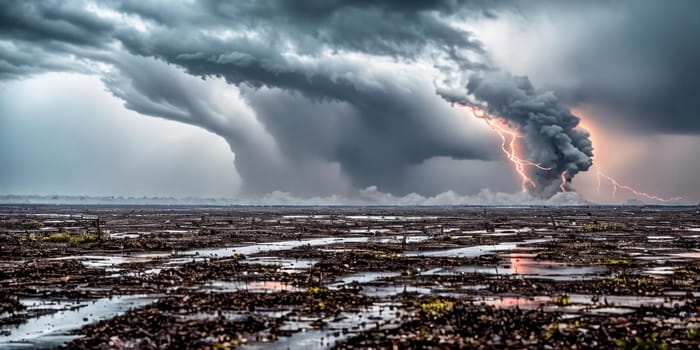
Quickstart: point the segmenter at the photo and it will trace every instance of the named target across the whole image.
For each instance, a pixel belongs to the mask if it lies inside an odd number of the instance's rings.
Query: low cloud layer
[[[376,187],[372,186],[359,191],[357,195],[351,198],[340,196],[301,198],[287,192],[275,191],[265,195],[257,200],[245,203],[268,205],[286,205],[290,204],[299,205],[381,205],[420,206],[458,206],[465,205],[488,206],[526,205],[571,206],[586,205],[591,204],[574,192],[560,192],[546,199],[535,196],[525,192],[511,193],[494,192],[485,189],[474,195],[461,195],[453,191],[449,191],[426,197],[415,193],[411,193],[403,196],[397,196],[379,191]]]
[[[303,197],[296,196],[288,192],[274,191],[259,197],[243,199],[239,198],[221,198],[183,197],[179,198],[167,197],[101,197],[79,196],[32,196],[0,195],[0,203],[7,204],[101,204],[110,205],[133,204],[184,205],[215,205],[219,206],[240,205],[285,206],[500,206],[583,206],[592,204],[575,192],[560,192],[547,199],[536,197],[524,192],[512,193],[493,192],[485,189],[473,195],[461,195],[453,191],[448,191],[432,196],[423,196],[415,193],[411,193],[403,196],[397,196],[379,191],[376,187],[372,186],[361,190],[349,197],[338,195]]]

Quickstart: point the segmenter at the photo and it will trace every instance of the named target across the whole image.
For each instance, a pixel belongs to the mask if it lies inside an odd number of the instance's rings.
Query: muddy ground
[[[0,206],[0,348],[138,349],[173,348],[313,349],[324,348],[621,348],[631,349],[696,348],[700,347],[700,213],[698,207],[470,208],[249,208]]]

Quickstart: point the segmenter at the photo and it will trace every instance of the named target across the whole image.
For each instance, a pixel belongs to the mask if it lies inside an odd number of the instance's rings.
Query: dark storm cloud
[[[543,9],[554,18],[562,17],[561,11],[570,11],[577,16],[586,16],[583,31],[570,33],[575,42],[565,53],[555,59],[560,71],[567,73],[572,82],[560,87],[559,92],[573,103],[585,103],[602,108],[602,114],[619,121],[630,129],[650,133],[700,133],[700,2],[693,0],[663,1],[644,0],[605,3],[601,6],[582,5],[583,9],[564,8],[551,10]],[[553,20],[553,25],[565,35],[571,27],[565,20],[560,22]]]
[[[444,21],[444,17],[454,17],[478,14],[478,8],[485,5],[477,1],[319,1],[295,1],[279,0],[275,1],[239,1],[231,3],[216,1],[204,1],[194,7],[164,9],[156,4],[139,1],[128,1],[120,5],[121,10],[153,21],[165,27],[178,31],[184,28],[201,26],[240,29],[249,29],[264,33],[270,40],[291,39],[305,52],[312,53],[321,47],[399,56],[405,58],[424,50],[427,45],[448,50],[463,48],[480,51],[481,47],[468,32],[455,28]]]
[[[0,79],[15,79],[49,71],[70,71],[89,72],[93,71],[90,60],[102,60],[110,56],[108,46],[113,40],[114,22],[98,17],[86,10],[86,3],[79,1],[70,2],[56,1],[28,1],[24,2],[0,1]]]
[[[330,2],[304,1],[243,2],[227,3],[204,1],[199,8],[172,9],[163,16],[152,4],[137,2],[123,4],[123,10],[158,24],[146,36],[135,32],[121,33],[119,36],[124,46],[132,53],[157,58],[183,67],[193,75],[220,75],[233,84],[246,83],[255,86],[268,86],[298,91],[310,97],[334,99],[356,103],[352,98],[359,93],[357,83],[349,76],[353,74],[345,66],[329,67],[307,65],[297,56],[314,57],[330,51],[334,54],[363,53],[411,60],[420,54],[442,55],[463,68],[484,66],[484,62],[472,62],[465,54],[470,53],[482,54],[483,50],[468,32],[455,28],[447,23],[441,10],[456,9],[438,1],[431,6],[408,3],[400,7],[398,3],[346,2],[335,5]],[[227,38],[223,30],[228,30],[237,34]],[[219,37],[211,33],[215,31],[221,31]],[[211,30],[201,31],[202,26]]]
[[[79,45],[100,46],[106,43],[109,35],[113,28],[111,24],[86,11],[83,2],[43,1],[23,1],[17,2],[3,0],[0,4],[0,37],[40,42],[46,42],[57,41],[69,44]]]
[[[353,185],[360,187],[378,185],[382,189],[404,194],[411,189],[403,187],[400,178],[406,168],[435,156],[490,159],[496,156],[492,150],[480,147],[479,138],[468,139],[452,130],[455,125],[444,118],[446,111],[434,94],[430,82],[404,78],[397,82],[394,76],[366,68],[364,62],[326,54],[322,50],[341,50],[412,59],[428,46],[439,51],[448,48],[444,55],[452,57],[460,50],[481,52],[481,48],[463,31],[451,28],[429,8],[394,13],[384,5],[337,6],[310,11],[289,6],[310,6],[305,2],[252,3],[233,6],[207,2],[201,12],[181,11],[165,17],[140,4],[126,4],[123,8],[160,23],[148,36],[124,35],[121,40],[131,52],[164,60],[185,68],[189,73],[202,76],[223,76],[229,83],[251,85],[244,95],[278,145],[278,150],[289,163],[276,172],[261,168],[264,164],[254,150],[239,144],[233,146],[238,168],[247,184],[244,189],[263,192],[274,188],[300,191],[300,186],[292,181],[298,167],[308,167],[309,158],[337,164]],[[241,32],[254,29],[249,35],[217,37],[194,29],[204,17],[213,28],[237,28]],[[264,86],[274,90],[258,90]],[[319,11],[330,11],[320,16]]]
[[[536,91],[528,78],[499,73],[489,73],[472,77],[467,85],[468,92],[478,101],[485,103],[488,113],[507,121],[508,125],[520,131],[528,151],[528,160],[551,170],[532,169],[533,179],[537,186],[533,191],[546,199],[560,190],[561,174],[565,172],[565,179],[570,180],[581,171],[586,171],[592,164],[593,151],[588,132],[578,129],[579,118],[573,115],[568,108],[562,105],[557,97],[551,92]]]
[[[157,116],[199,126],[224,137],[235,151],[237,170],[244,179],[254,179],[247,182],[245,190],[251,192],[265,192],[274,189],[309,195],[341,188],[345,185],[331,179],[339,170],[348,178],[353,186],[363,188],[380,182],[384,188],[397,192],[409,191],[401,180],[406,169],[438,154],[444,154],[463,159],[495,157],[495,148],[482,148],[490,139],[461,132],[452,112],[433,92],[430,84],[421,80],[392,83],[390,78],[381,79],[387,83],[368,91],[377,102],[368,106],[378,108],[374,110],[343,101],[313,101],[300,94],[278,89],[244,87],[241,92],[248,104],[256,112],[253,116],[240,106],[216,107],[218,99],[228,96],[210,96],[206,82],[187,75],[180,70],[149,59],[126,56],[119,59],[118,70],[104,77],[112,92],[125,101],[127,107],[143,114]],[[322,164],[337,164],[336,168],[326,165]]]
[[[495,17],[502,6],[486,1],[241,1],[153,2],[143,0],[118,2],[0,2],[0,78],[20,77],[51,70],[91,71],[102,75],[107,87],[130,108],[141,113],[197,125],[223,136],[230,144],[246,190],[259,193],[278,189],[307,195],[326,194],[345,185],[355,188],[373,185],[400,195],[410,190],[400,178],[405,169],[438,157],[464,159],[498,159],[497,149],[481,146],[487,141],[467,131],[451,109],[436,95],[434,85],[453,80],[464,87],[466,73],[496,71],[484,49],[471,33],[453,23],[478,16]],[[582,59],[580,86],[570,91],[571,100],[619,101],[631,109],[680,111],[668,125],[681,124],[698,104],[688,97],[698,90],[697,70],[688,74],[695,52],[682,59],[678,53],[691,44],[684,36],[674,49],[672,38],[683,34],[682,26],[672,29],[658,27],[672,20],[671,15],[661,15],[650,30],[637,23],[628,24],[618,37],[600,40],[621,47],[596,51],[597,58]],[[573,129],[577,121],[553,95],[537,92],[527,81],[507,75],[486,73],[471,81],[470,94],[479,101],[488,102],[489,109],[523,128],[533,161],[575,174],[590,167],[588,136]],[[646,74],[667,57],[678,67],[665,66],[654,79],[669,78],[661,91],[631,78],[636,94],[608,87],[613,66],[601,70],[598,62],[604,56],[629,75]],[[230,111],[220,108],[207,89],[218,82],[217,76],[239,87],[250,113],[243,108]],[[682,24],[693,19],[692,4],[684,2],[668,14],[680,14]],[[552,193],[553,172],[536,174],[546,195]],[[666,42],[656,47],[667,52],[648,53],[644,38]],[[627,46],[653,58],[632,58],[618,52]],[[653,6],[646,2],[640,9],[640,18],[653,13],[644,8]],[[108,73],[94,63],[110,65]],[[192,75],[210,80],[195,83]],[[641,96],[644,102],[633,106],[634,99]],[[654,114],[639,116],[649,122]]]
[[[21,46],[66,57],[67,63],[17,58],[18,52],[3,54],[5,77],[20,76],[47,70],[86,70],[69,60],[91,59],[114,66],[104,77],[107,87],[131,109],[142,113],[196,125],[221,135],[230,143],[246,190],[259,193],[279,189],[303,194],[330,193],[341,184],[329,178],[346,178],[352,187],[378,186],[396,193],[409,193],[400,179],[405,169],[437,156],[465,159],[494,159],[498,155],[490,148],[479,147],[486,140],[459,132],[458,122],[435,94],[430,80],[416,76],[421,73],[406,64],[426,55],[453,63],[458,69],[482,67],[488,60],[478,42],[468,32],[448,24],[451,18],[474,15],[479,12],[457,1],[413,2],[240,1],[229,3],[210,1],[169,5],[148,2],[98,3],[65,3],[45,1],[8,9],[1,36],[17,48]],[[203,77],[219,76],[243,89],[243,95],[257,115],[255,122],[236,124],[236,116],[211,107],[211,99],[188,87],[180,71],[164,67],[162,63],[133,56],[152,58],[181,67],[190,74]],[[125,18],[142,23],[143,30],[123,26]],[[417,77],[398,77],[396,72],[403,72]]]
[[[273,136],[287,159],[296,159],[313,156],[332,162],[338,162],[344,173],[349,175],[353,185],[360,188],[380,184],[382,190],[397,193],[408,193],[403,177],[407,169],[439,154],[461,159],[493,158],[498,156],[495,148],[483,147],[492,144],[488,138],[476,135],[467,135],[459,131],[459,120],[449,120],[455,116],[449,109],[432,91],[432,87],[424,82],[416,81],[402,86],[389,86],[369,92],[365,103],[361,105],[344,102],[316,103],[278,89],[245,90],[244,95],[266,128]],[[294,116],[290,116],[289,109],[296,112]]]

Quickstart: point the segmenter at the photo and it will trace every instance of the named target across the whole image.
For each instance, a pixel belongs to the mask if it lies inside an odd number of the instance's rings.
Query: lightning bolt
[[[521,136],[518,132],[512,129],[492,116],[482,109],[472,105],[470,106],[472,113],[476,118],[484,120],[487,125],[498,134],[501,139],[501,149],[506,156],[513,165],[516,172],[521,177],[521,191],[526,192],[529,184],[533,189],[537,187],[534,181],[526,173],[525,167],[530,166],[547,171],[552,169],[545,167],[540,164],[531,162],[522,158],[519,154],[517,146],[517,141]]]
[[[562,192],[567,192],[566,187],[566,183],[567,179],[566,178],[567,172],[565,169],[561,174],[561,181],[560,188]]]
[[[545,167],[540,164],[529,161],[520,156],[517,145],[517,140],[522,137],[517,131],[512,129],[504,122],[490,115],[484,110],[474,105],[465,103],[459,103],[470,108],[473,116],[484,121],[488,126],[498,134],[501,139],[501,149],[508,159],[513,165],[515,172],[521,177],[521,191],[526,192],[529,184],[533,189],[537,187],[535,183],[526,173],[526,167],[533,167],[547,171],[553,168]],[[638,190],[615,179],[607,175],[600,169],[600,165],[596,164],[597,176],[597,192],[600,193],[603,178],[612,184],[612,197],[616,198],[618,190],[625,190],[637,196],[661,202],[669,202],[684,199],[681,197],[675,197],[665,198]],[[561,181],[560,188],[562,192],[566,192],[567,174],[566,170],[561,173]],[[583,119],[578,127],[587,131],[592,135],[590,128],[583,126]],[[592,136],[590,141],[593,142]]]
[[[597,184],[597,192],[600,193],[602,180],[607,180],[612,186],[612,196],[615,201],[618,190],[625,190],[639,197],[642,197],[651,200],[662,202],[669,202],[683,199],[683,197],[676,196],[676,197],[665,198],[636,189],[619,181],[604,173],[599,164],[595,164],[596,168]],[[592,130],[588,127],[583,125],[583,119],[579,116],[581,122],[578,127],[590,133],[592,144],[594,140],[592,136],[593,134]]]
[[[664,198],[651,194],[641,191],[635,189],[627,185],[621,183],[615,179],[607,175],[598,169],[597,173],[598,179],[598,183],[600,184],[602,178],[608,180],[612,184],[613,188],[612,195],[615,200],[618,189],[626,190],[632,193],[637,196],[646,198],[652,200],[663,202],[669,202],[683,199],[683,197],[675,196],[677,197]]]

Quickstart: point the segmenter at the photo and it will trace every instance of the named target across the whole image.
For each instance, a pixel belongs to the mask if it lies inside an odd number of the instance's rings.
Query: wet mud
[[[697,207],[461,208],[257,208],[1,206],[0,215],[0,348],[139,349],[184,348],[304,349],[333,348],[697,348],[700,344],[700,214]]]

